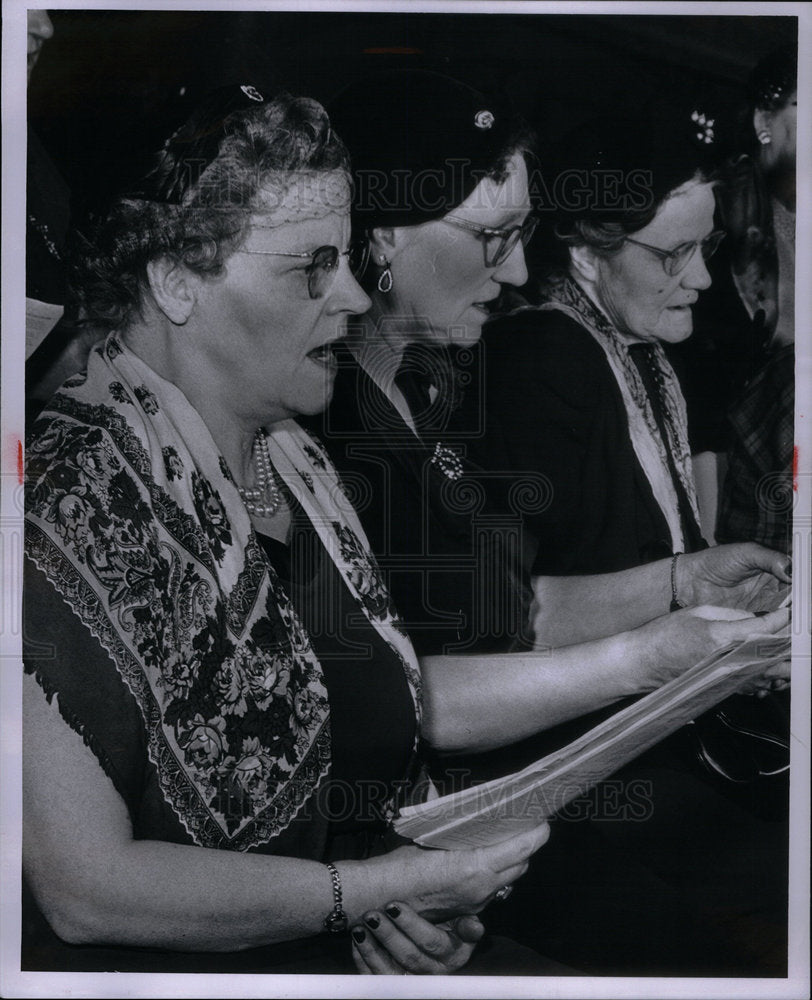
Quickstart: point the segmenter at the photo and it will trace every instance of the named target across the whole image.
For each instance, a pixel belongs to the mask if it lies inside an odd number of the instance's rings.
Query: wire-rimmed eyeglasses
[[[507,259],[520,240],[524,248],[528,245],[540,219],[535,215],[529,214],[522,224],[508,229],[501,229],[486,227],[452,215],[448,215],[439,220],[460,229],[476,234],[482,241],[484,253],[485,267],[496,268]]]
[[[655,254],[660,258],[666,274],[671,277],[678,275],[686,268],[699,246],[704,261],[708,261],[718,248],[725,235],[724,231],[714,231],[702,240],[683,243],[671,250],[667,250],[647,244],[629,237],[625,237],[624,241],[643,248]]]
[[[319,299],[326,295],[333,283],[338,267],[340,257],[346,256],[352,273],[355,278],[361,277],[366,267],[369,253],[369,243],[365,240],[358,240],[350,243],[349,248],[343,252],[333,245],[322,246],[311,252],[294,252],[246,249],[242,248],[235,252],[244,254],[309,259],[310,263],[303,269],[307,276],[308,295],[312,299]]]

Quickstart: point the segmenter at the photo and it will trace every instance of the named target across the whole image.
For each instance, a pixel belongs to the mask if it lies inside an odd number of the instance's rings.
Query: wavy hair
[[[332,130],[326,111],[314,100],[284,94],[266,102],[255,89],[242,87],[258,95],[236,106],[232,95],[224,103],[221,91],[194,113],[166,143],[137,193],[120,197],[94,226],[90,237],[78,237],[70,267],[70,284],[86,322],[110,328],[125,327],[140,311],[148,290],[147,267],[150,261],[167,255],[198,274],[215,276],[222,272],[224,262],[245,237],[249,218],[269,192],[279,197],[303,174],[342,171],[349,179],[349,159],[345,146]]]

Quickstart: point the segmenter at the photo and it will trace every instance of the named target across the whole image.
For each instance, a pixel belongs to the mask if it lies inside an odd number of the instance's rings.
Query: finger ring
[[[513,890],[513,886],[509,884],[500,888],[496,893],[494,898],[499,901],[503,902],[508,899],[511,894]]]

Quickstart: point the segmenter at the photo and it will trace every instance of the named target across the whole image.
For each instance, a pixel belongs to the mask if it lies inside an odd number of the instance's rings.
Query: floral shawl
[[[265,844],[285,829],[328,775],[331,755],[328,699],[321,670],[306,633],[259,544],[234,481],[205,424],[183,394],[128,350],[114,333],[92,351],[86,372],[69,379],[34,425],[29,444],[26,481],[26,553],[108,653],[143,715],[149,755],[157,770],[161,791],[196,845],[241,850]],[[362,611],[401,661],[420,721],[420,679],[414,652],[399,625],[356,516],[324,451],[294,421],[269,428],[270,456],[287,487],[299,501]]]
[[[636,456],[651,487],[654,497],[666,520],[671,537],[672,551],[684,551],[685,547],[678,499],[669,467],[668,457],[645,385],[627,346],[611,323],[570,277],[550,282],[545,289],[546,301],[536,308],[543,310],[558,310],[568,315],[588,331],[602,349],[619,388],[627,415],[631,442]],[[658,371],[666,418],[665,423],[668,443],[680,481],[689,500],[696,523],[700,524],[687,430],[687,417],[684,399],[675,373],[661,345],[656,343],[653,354]]]

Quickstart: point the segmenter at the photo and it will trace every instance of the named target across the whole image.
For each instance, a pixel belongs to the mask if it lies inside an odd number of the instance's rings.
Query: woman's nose
[[[701,291],[708,288],[712,283],[712,279],[702,252],[700,247],[697,246],[688,265],[683,273],[681,284],[687,287]]]
[[[338,312],[347,312],[358,315],[365,313],[371,308],[371,301],[354,276],[346,257],[342,257],[332,291],[331,311]]]
[[[54,30],[52,22],[46,10],[29,10],[27,13],[27,33],[47,41],[53,36]]]
[[[519,241],[514,248],[494,271],[494,279],[499,282],[519,287],[525,284],[528,279],[528,272],[525,259],[523,243]]]

